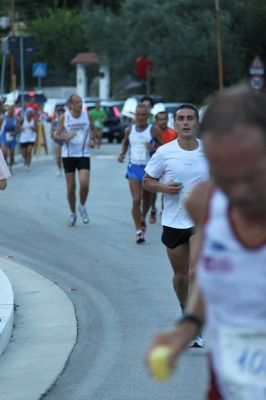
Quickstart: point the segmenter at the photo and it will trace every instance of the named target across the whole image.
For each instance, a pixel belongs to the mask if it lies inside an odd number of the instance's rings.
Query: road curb
[[[0,259],[1,268],[7,276],[13,288],[16,311],[14,315],[14,326],[12,336],[6,349],[0,358],[0,399],[17,400],[39,400],[49,389],[53,385],[64,369],[77,339],[77,322],[73,304],[65,292],[57,286],[57,284],[28,268],[11,260]]]
[[[3,354],[8,344],[11,337],[13,327],[14,317],[14,295],[12,287],[10,282],[8,278],[4,272],[0,268],[0,355]]]

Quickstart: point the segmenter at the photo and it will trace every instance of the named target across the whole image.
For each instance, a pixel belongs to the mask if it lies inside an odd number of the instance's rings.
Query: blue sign
[[[34,63],[33,66],[33,77],[43,78],[47,76],[47,68],[46,63]]]

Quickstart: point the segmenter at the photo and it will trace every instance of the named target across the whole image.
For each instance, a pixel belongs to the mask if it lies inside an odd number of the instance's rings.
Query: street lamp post
[[[11,86],[11,92],[14,92],[16,89],[16,78],[15,71],[14,58],[11,54],[10,56],[10,60]],[[15,36],[15,0],[11,0],[11,36]]]
[[[222,52],[221,33],[220,12],[220,7],[219,0],[215,0],[215,6],[216,26],[216,41],[217,59],[217,63],[218,77],[219,87],[220,91],[223,91],[224,86],[223,75],[223,67]]]

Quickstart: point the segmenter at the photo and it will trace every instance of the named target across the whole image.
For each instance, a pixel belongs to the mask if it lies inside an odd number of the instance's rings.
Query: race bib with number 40
[[[258,328],[226,328],[221,331],[220,339],[222,362],[223,375],[227,381],[244,386],[249,386],[265,388],[266,391],[266,329]]]

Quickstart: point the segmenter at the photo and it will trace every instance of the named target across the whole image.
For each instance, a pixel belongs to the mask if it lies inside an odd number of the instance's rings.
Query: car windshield
[[[46,96],[43,94],[39,94],[35,93],[34,96],[34,101],[38,104],[44,104],[47,100]],[[27,103],[31,101],[33,97],[28,94],[24,94],[24,102]],[[19,94],[19,95],[16,102],[19,104],[21,104],[21,94]]]

